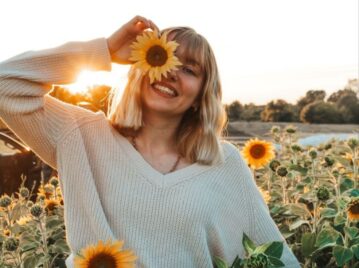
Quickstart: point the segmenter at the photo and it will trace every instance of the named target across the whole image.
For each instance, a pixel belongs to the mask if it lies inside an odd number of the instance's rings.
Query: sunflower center
[[[359,201],[355,203],[355,204],[350,207],[350,212],[355,215],[359,215]]]
[[[258,159],[262,158],[265,154],[265,147],[263,145],[257,144],[255,145],[253,145],[250,149],[250,153],[253,158]]]
[[[105,253],[100,253],[93,257],[89,262],[88,268],[116,268],[116,262],[113,256],[109,254]]]
[[[165,64],[168,58],[167,52],[162,46],[158,45],[155,45],[148,49],[146,56],[146,60],[150,65],[155,67],[157,66],[161,66]]]

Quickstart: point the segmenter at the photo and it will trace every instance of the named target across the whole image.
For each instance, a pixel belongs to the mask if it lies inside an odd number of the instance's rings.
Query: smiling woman
[[[183,63],[178,69],[172,68],[158,80],[151,80],[150,75],[130,60],[133,42],[145,32],[159,30],[153,22],[143,17],[136,16],[121,27],[108,38],[101,38],[85,42],[72,42],[50,49],[23,53],[0,64],[0,115],[16,134],[47,163],[58,170],[61,190],[64,198],[66,237],[72,253],[66,264],[69,268],[74,266],[73,258],[96,258],[96,263],[109,261],[113,264],[116,256],[87,254],[81,257],[81,250],[100,241],[124,241],[123,245],[136,255],[136,266],[143,268],[151,267],[162,268],[172,267],[203,268],[214,267],[213,259],[217,256],[229,263],[246,255],[242,242],[245,232],[255,245],[277,240],[283,247],[282,261],[288,268],[298,268],[299,264],[272,219],[247,165],[236,147],[222,140],[222,131],[227,119],[221,100],[222,89],[216,60],[211,46],[204,37],[190,27],[171,27],[158,32],[164,36],[168,33],[166,42],[175,42],[179,44],[174,54]],[[114,96],[110,113],[92,112],[58,100],[47,94],[55,83],[61,85],[71,82],[75,75],[86,67],[90,70],[111,71],[111,63],[131,64],[126,87],[120,101]],[[135,267],[132,252],[126,267]],[[94,77],[86,75],[86,82]]]

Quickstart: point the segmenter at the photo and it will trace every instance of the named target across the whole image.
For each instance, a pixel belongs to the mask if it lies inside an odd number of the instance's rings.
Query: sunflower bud
[[[279,166],[276,170],[277,175],[282,176],[280,177],[285,177],[288,173],[288,171],[286,167],[284,166]]]
[[[27,188],[23,187],[21,187],[19,191],[19,192],[22,197],[27,198],[29,195],[29,190]]]
[[[340,174],[337,168],[336,168],[332,170],[332,173],[335,178],[338,178]]]
[[[40,217],[41,213],[42,215],[43,210],[41,206],[37,204],[35,204],[35,205],[31,207],[30,212],[34,217]]]
[[[300,146],[297,144],[293,144],[291,147],[291,149],[295,152],[301,152],[302,150],[301,146]]]
[[[18,249],[19,244],[19,240],[15,238],[11,237],[11,238],[6,239],[4,243],[4,246],[5,250],[10,251],[16,251],[17,247]]]
[[[59,182],[57,178],[56,177],[52,177],[49,182],[49,183],[55,187],[57,187],[57,186]]]
[[[331,143],[327,143],[324,147],[325,150],[328,150],[332,148],[332,144]]]
[[[271,133],[274,134],[276,134],[280,132],[280,127],[276,126],[273,126],[271,129]]]
[[[5,208],[9,206],[11,204],[12,200],[6,193],[5,195],[3,195],[0,199],[0,207],[4,207]]]
[[[274,159],[274,160],[271,161],[269,165],[269,166],[274,173],[279,166],[280,166],[280,162],[279,161]]]
[[[326,166],[332,166],[333,165],[335,161],[334,160],[331,156],[327,156],[324,158]]]
[[[285,129],[287,133],[292,134],[296,133],[296,128],[293,126],[289,126]]]
[[[26,206],[29,208],[31,208],[34,204],[30,199],[28,202],[27,200]]]
[[[309,156],[313,159],[317,158],[318,153],[317,152],[315,149],[311,149],[309,152]]]
[[[271,263],[270,263],[269,259],[265,254],[261,253],[257,254],[259,255],[252,255],[248,261],[246,267],[257,268],[265,268],[269,267]]]
[[[323,201],[327,201],[330,197],[330,193],[328,189],[324,186],[320,186],[317,190],[316,195],[318,199],[318,200]]]
[[[359,140],[355,138],[350,138],[347,142],[348,146],[353,150],[359,146]]]

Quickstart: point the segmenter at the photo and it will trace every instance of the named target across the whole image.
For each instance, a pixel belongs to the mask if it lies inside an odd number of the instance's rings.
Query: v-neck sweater
[[[271,218],[267,207],[255,183],[253,175],[236,147],[225,141],[220,142],[224,157],[223,163],[209,166],[196,163],[167,174],[162,174],[152,167],[110,123],[103,112],[96,113],[58,100],[48,94],[54,84],[67,84],[73,82],[81,69],[111,71],[111,59],[105,38],[101,38],[85,42],[71,42],[58,47],[44,50],[26,52],[0,63],[0,116],[12,131],[38,155],[46,163],[58,170],[60,185],[64,201],[64,218],[66,229],[66,239],[72,253],[66,262],[68,267],[73,267],[72,257],[81,249],[100,240],[125,240],[124,248],[133,250],[138,258],[136,262],[137,267],[165,268],[172,267],[185,268],[198,267],[213,267],[213,256],[218,256],[231,264],[238,254],[242,258],[245,254],[242,244],[242,237],[244,232],[257,244],[272,241],[285,241]],[[296,259],[285,243],[282,259],[287,267],[300,267]]]

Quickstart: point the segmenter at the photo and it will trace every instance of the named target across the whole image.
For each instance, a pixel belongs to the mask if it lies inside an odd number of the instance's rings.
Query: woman
[[[150,20],[137,16],[123,26],[107,39],[98,39],[87,42],[74,42],[52,49],[25,53],[4,62],[0,65],[0,115],[10,128],[47,163],[58,170],[64,201],[67,241],[73,254],[67,260],[68,267],[72,267],[72,256],[81,249],[100,240],[125,240],[125,246],[133,250],[138,257],[136,264],[140,267],[213,267],[213,257],[217,255],[231,264],[237,255],[244,257],[242,238],[244,232],[257,243],[283,239],[272,219],[246,164],[235,147],[229,143],[218,141],[226,119],[221,104],[221,88],[215,58],[206,40],[189,28],[171,28],[166,30],[169,39],[180,43],[175,55],[183,64],[159,81],[151,83],[148,75],[133,66],[129,74],[129,81],[121,100],[114,94],[107,118],[102,112],[95,113],[59,101],[48,95],[52,84],[65,84],[73,82],[79,71],[84,68],[95,70],[111,70],[111,62],[130,63],[131,45],[140,33],[158,28]],[[285,244],[282,260],[288,267],[299,267],[297,260]]]

